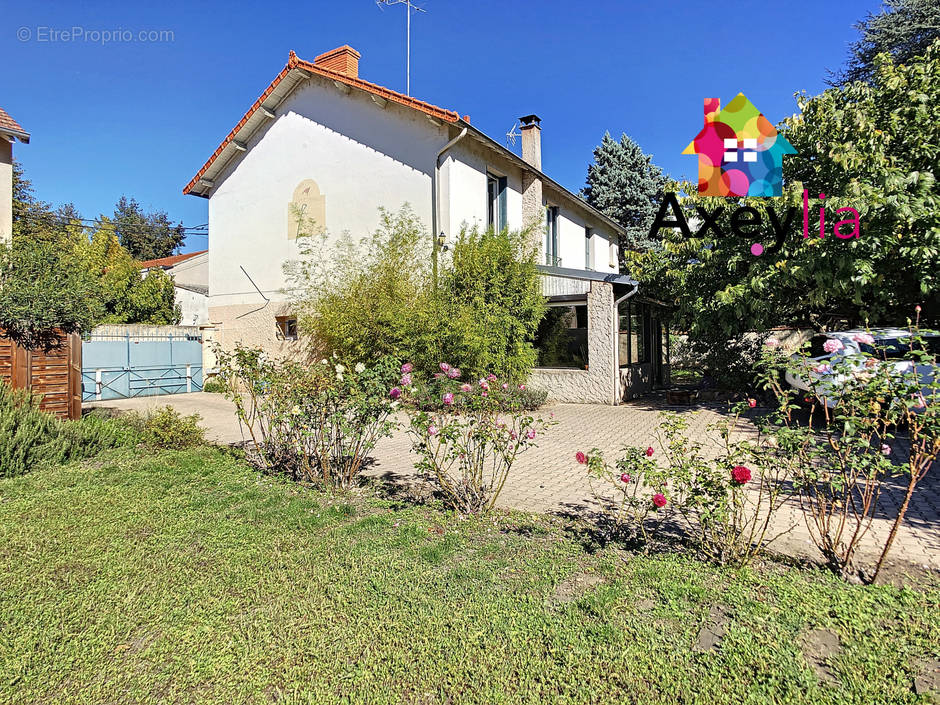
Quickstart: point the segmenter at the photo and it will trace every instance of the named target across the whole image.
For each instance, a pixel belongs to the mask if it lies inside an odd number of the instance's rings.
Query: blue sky
[[[32,134],[32,143],[14,147],[40,197],[55,204],[73,201],[86,218],[110,212],[120,195],[134,196],[147,208],[161,208],[189,227],[207,222],[207,200],[181,194],[181,190],[284,64],[291,48],[305,59],[346,43],[361,51],[360,76],[391,88],[404,91],[404,8],[379,9],[373,0],[122,3],[41,1],[6,6],[0,43],[0,104]],[[672,176],[695,175],[695,158],[679,155],[701,126],[703,98],[719,97],[723,104],[742,91],[774,122],[796,111],[794,91],[823,91],[826,68],[837,69],[856,34],[851,24],[879,6],[878,0],[834,0],[780,3],[728,0],[721,3],[540,0],[536,2],[417,0],[428,12],[414,16],[412,27],[412,95],[471,116],[472,123],[501,142],[518,116],[535,112],[542,117],[543,169],[574,192],[582,186],[592,150],[606,131],[629,134]],[[95,42],[96,32],[170,31],[169,41]],[[193,237],[184,250],[205,248],[205,238]]]

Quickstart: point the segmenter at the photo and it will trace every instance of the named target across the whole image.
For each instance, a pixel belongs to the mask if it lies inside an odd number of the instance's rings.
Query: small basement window
[[[277,339],[282,340],[298,340],[297,318],[293,316],[276,316]]]

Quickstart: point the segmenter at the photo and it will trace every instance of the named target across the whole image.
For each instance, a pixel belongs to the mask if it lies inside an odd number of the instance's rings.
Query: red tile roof
[[[412,97],[340,72],[328,69],[321,65],[301,59],[291,50],[287,64],[226,137],[208,160],[182,191],[187,195],[208,170],[226,147],[235,139],[238,132],[284,79],[294,69],[301,69],[367,92],[390,101],[418,110],[432,117],[448,122],[456,122],[461,118],[457,112],[439,107]]]
[[[4,132],[15,136],[25,143],[29,142],[29,134],[4,110],[0,107],[0,132]]]
[[[200,251],[182,254],[161,258],[144,261],[139,263],[142,269],[162,267],[171,267],[196,256],[209,252],[207,250]]]

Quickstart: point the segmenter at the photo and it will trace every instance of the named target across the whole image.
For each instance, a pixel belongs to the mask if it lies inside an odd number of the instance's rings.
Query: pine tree
[[[660,168],[652,163],[652,157],[644,153],[637,143],[625,134],[617,142],[607,133],[600,144],[594,151],[594,161],[588,166],[587,183],[581,194],[590,204],[621,225],[627,230],[626,236],[621,238],[620,246],[621,252],[630,249],[648,249],[655,246],[655,241],[650,239],[649,230],[663,195],[665,179]]]

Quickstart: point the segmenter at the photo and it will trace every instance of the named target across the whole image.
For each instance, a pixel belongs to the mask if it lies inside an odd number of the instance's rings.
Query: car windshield
[[[911,350],[911,343],[909,339],[888,338],[876,339],[875,345],[860,344],[861,351],[883,359],[907,359]],[[940,355],[940,336],[923,337],[923,345],[925,350],[932,355]],[[919,349],[918,344],[915,343],[915,348]]]

